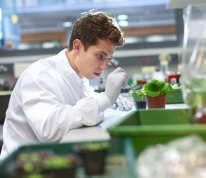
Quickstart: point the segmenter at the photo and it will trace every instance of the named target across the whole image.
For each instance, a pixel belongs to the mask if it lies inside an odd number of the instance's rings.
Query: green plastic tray
[[[115,129],[120,126],[136,125],[162,125],[181,124],[192,123],[192,118],[189,109],[139,109],[141,110],[136,110],[130,113],[121,119],[119,122],[112,126]],[[110,130],[113,128],[109,129]]]
[[[175,104],[184,103],[183,94],[182,93],[182,89],[175,89],[173,90],[168,92],[166,96],[166,104]]]
[[[189,109],[176,109],[172,110],[156,109],[151,110],[138,110],[133,112],[129,114],[123,118],[117,123],[108,129],[109,133],[113,136],[122,137],[129,137],[133,144],[134,149],[136,153],[136,156],[147,147],[156,144],[168,143],[168,142],[181,137],[192,134],[197,134],[201,136],[206,141],[206,125],[201,125],[193,124]]]
[[[108,158],[107,165],[106,169],[107,171],[105,175],[99,177],[104,178],[123,178],[128,177],[133,178],[134,176],[134,170],[129,167],[131,164],[132,166],[131,160],[135,160],[135,158],[127,158],[127,154],[131,154],[132,153],[128,153],[128,150],[132,150],[133,149],[126,148],[125,139],[119,138],[115,138],[117,139],[112,139],[110,142],[110,146]],[[74,152],[73,148],[76,144],[80,144],[78,143],[49,143],[45,144],[38,144],[32,145],[22,146],[17,149],[0,162],[0,178],[10,178],[10,177],[7,173],[9,170],[9,166],[12,165],[18,154],[23,152],[38,151],[48,150],[53,152],[56,154],[60,155],[69,154],[73,154],[77,156],[78,158],[78,154]],[[83,168],[80,164],[77,170],[77,178],[80,177],[85,177],[85,176],[89,178],[89,176],[86,176],[83,170]],[[124,158],[120,160],[122,161],[116,164],[115,165],[113,161],[111,161],[114,157],[114,161],[117,157]],[[128,159],[130,159],[130,165],[128,163]],[[95,178],[97,178],[100,176],[95,176]],[[126,154],[125,150],[127,150]]]

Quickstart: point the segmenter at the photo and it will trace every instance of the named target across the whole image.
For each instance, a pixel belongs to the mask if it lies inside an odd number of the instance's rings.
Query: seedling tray
[[[110,142],[110,147],[106,163],[106,173],[103,175],[99,176],[95,176],[95,178],[101,177],[102,178],[122,178],[129,177],[133,178],[134,177],[134,173],[129,166],[127,157],[125,151],[125,140],[123,139],[115,138],[117,139],[112,139]],[[75,152],[73,148],[77,145],[83,143],[48,143],[46,144],[37,144],[22,146],[17,149],[6,157],[5,159],[0,162],[0,177],[3,178],[9,178],[11,177],[9,172],[12,170],[12,165],[15,161],[18,155],[19,154],[24,152],[47,151],[51,151],[56,154],[59,155],[71,154],[76,156],[76,157],[80,159],[79,155]],[[82,165],[80,161],[80,163],[78,166],[77,171],[76,178],[83,177],[87,177],[89,178],[91,176],[86,176]],[[130,160],[130,164],[132,165],[131,162]],[[128,150],[127,153],[128,155]]]

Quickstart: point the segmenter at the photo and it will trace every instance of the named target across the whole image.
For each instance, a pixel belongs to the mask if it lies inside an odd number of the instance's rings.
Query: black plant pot
[[[136,109],[146,109],[146,101],[135,101],[136,107]]]
[[[93,151],[85,150],[82,152],[80,154],[82,158],[84,167],[85,169],[85,173],[90,176],[91,175],[103,175],[105,172],[105,164],[107,152],[107,150],[103,149],[105,150],[101,150]]]
[[[76,176],[77,160],[75,156],[71,155],[66,155],[62,156],[63,159],[68,161],[70,164],[69,166],[65,167],[48,168],[46,167],[44,168],[43,173],[45,176],[45,178],[75,178]]]
[[[47,178],[75,178],[76,176],[76,167],[69,167],[71,168],[66,168],[58,169],[54,170],[56,169],[49,169],[43,172],[43,175]]]

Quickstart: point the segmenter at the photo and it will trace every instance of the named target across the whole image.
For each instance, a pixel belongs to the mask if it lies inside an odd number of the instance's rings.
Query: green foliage
[[[18,157],[19,160],[24,161],[28,160],[29,156],[27,153],[21,153]]]
[[[18,160],[25,161],[29,161],[36,162],[40,160],[40,155],[39,157],[38,153],[22,153],[18,156]]]
[[[24,164],[24,171],[28,173],[30,173],[34,171],[34,165],[33,167],[32,163],[28,163],[30,162]]]
[[[109,143],[107,142],[103,142],[101,143],[87,143],[81,146],[85,149],[90,150],[92,151],[105,149],[109,147]]]
[[[164,81],[153,80],[147,83],[146,84],[144,87],[144,91],[146,96],[155,97],[160,95],[165,94],[169,91],[172,91],[173,90],[170,84],[165,83]]]
[[[39,153],[32,153],[31,156],[31,161],[34,161],[35,162],[40,160],[40,158],[38,154]]]
[[[50,169],[56,169],[63,168],[67,168],[71,166],[71,162],[70,161],[65,159],[62,157],[58,156],[54,156],[54,157],[49,158],[51,159],[46,160],[44,164],[45,168]]]
[[[146,101],[145,94],[143,90],[131,90],[130,93],[131,93],[134,100],[134,101],[138,102],[136,101]]]

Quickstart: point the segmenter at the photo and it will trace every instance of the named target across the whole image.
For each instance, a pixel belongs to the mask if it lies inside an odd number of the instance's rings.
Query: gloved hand
[[[114,103],[118,96],[120,92],[121,88],[121,87],[126,80],[127,82],[127,74],[125,70],[120,67],[119,67],[116,69],[108,75],[105,88],[105,92],[99,94],[95,96],[96,99],[99,105],[100,112],[101,111],[103,111],[108,107]]]
[[[108,75],[105,88],[105,93],[108,97],[111,102],[112,105],[116,100],[120,92],[121,88],[121,87],[126,80],[127,82],[127,74],[125,70],[123,68],[119,67],[117,68],[116,68],[113,72]]]
[[[131,110],[134,106],[134,103],[130,100],[128,100],[130,99],[126,97],[121,95],[121,93],[114,104],[116,107],[116,109],[118,109],[122,111],[127,111]]]

